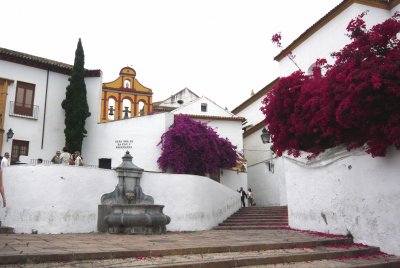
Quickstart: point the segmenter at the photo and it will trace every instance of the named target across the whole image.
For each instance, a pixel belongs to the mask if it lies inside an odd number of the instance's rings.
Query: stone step
[[[231,267],[247,267],[263,265],[278,265],[287,263],[291,265],[321,261],[338,261],[343,259],[342,263],[346,263],[346,259],[348,259],[347,264],[352,265],[351,259],[361,260],[361,257],[365,256],[364,261],[359,261],[360,264],[368,264],[368,256],[379,254],[379,249],[375,247],[362,247],[354,245],[348,246],[342,248],[337,246],[333,247],[326,246],[318,247],[282,249],[259,251],[231,252],[182,255],[176,255],[135,259],[106,261],[96,261],[93,263],[94,267],[100,266],[105,267],[117,264],[123,267],[125,263],[132,267],[159,267],[161,268],[172,267],[176,268],[181,267],[216,267],[220,268]],[[371,264],[376,265],[389,263],[396,265],[400,263],[400,258],[392,257],[388,260],[382,259],[378,261],[376,260],[371,260]],[[280,266],[270,266],[274,268]],[[295,268],[300,266],[291,266]],[[318,266],[322,268],[327,266]],[[304,268],[310,266],[303,266]]]
[[[218,230],[267,230],[286,229],[290,227],[286,225],[263,225],[253,226],[247,225],[231,226],[227,226],[221,225],[223,226],[218,226],[213,229]]]
[[[289,210],[285,209],[252,209],[251,207],[245,208],[240,208],[239,211],[251,213],[262,212],[286,212]]]
[[[255,222],[237,223],[224,222],[218,225],[221,226],[240,226],[244,225],[249,226],[286,226],[289,224],[286,222],[271,222],[273,223],[265,222]]]
[[[255,206],[249,207],[251,206],[247,206],[245,207],[241,207],[240,210],[247,211],[253,211],[264,210],[277,211],[284,210],[282,211],[286,211],[289,209],[286,207],[259,207]]]
[[[272,237],[276,237],[276,234],[287,236],[287,239],[278,239],[273,242],[261,240],[256,238],[248,243],[239,243],[227,244],[219,241],[224,240],[223,236],[228,235],[227,242],[232,234],[239,237],[239,241],[243,238],[243,234],[258,233],[249,231],[245,232],[241,231],[212,231],[208,233],[211,238],[203,238],[210,243],[205,244],[201,242],[202,238],[195,233],[193,234],[189,233],[187,236],[199,238],[194,242],[190,242],[180,234],[175,235],[171,234],[169,238],[171,242],[164,243],[153,242],[149,243],[149,236],[138,236],[138,238],[130,236],[110,236],[107,241],[119,242],[123,244],[112,244],[105,242],[101,235],[63,235],[59,236],[49,235],[25,236],[14,236],[21,238],[16,240],[13,236],[10,241],[6,244],[6,251],[3,250],[4,257],[0,257],[0,267],[4,264],[8,268],[13,264],[53,262],[70,262],[69,266],[64,263],[57,265],[49,264],[41,267],[88,267],[75,264],[79,260],[88,264],[92,267],[111,267],[108,265],[92,265],[95,259],[109,259],[128,258],[143,259],[155,257],[160,258],[175,255],[179,256],[197,254],[224,253],[228,254],[235,252],[239,256],[251,251],[257,252],[271,250],[280,250],[284,252],[295,248],[303,249],[323,247],[351,247],[352,243],[352,239],[343,237],[321,238],[307,235],[305,236],[297,232],[287,231],[271,231],[261,232],[261,236]],[[134,241],[142,241],[142,243],[151,247],[123,246],[124,242],[130,244]],[[174,244],[174,237],[181,237],[183,244],[187,243],[186,247],[180,243]],[[65,244],[60,238],[65,239],[72,238],[72,240]],[[220,235],[222,236],[220,240],[214,241]],[[112,266],[115,267],[121,267],[122,265]],[[16,247],[17,251],[11,249]],[[77,236],[80,239],[73,239]],[[172,246],[167,244],[172,242]],[[79,241],[79,245],[75,243]]]
[[[256,210],[261,209],[272,209],[270,210],[277,209],[286,209],[287,211],[288,207],[286,206],[253,206],[251,207],[247,207],[243,208],[243,207],[240,209],[252,209]]]
[[[238,213],[288,213],[288,211],[286,210],[252,210],[240,209],[239,208]]]
[[[284,215],[270,215],[266,214],[252,215],[234,214],[227,219],[288,219],[288,216]]]
[[[241,208],[237,211],[252,213],[261,212],[288,212],[288,210],[286,209],[277,209],[273,210],[269,209],[253,209],[249,208],[245,207],[247,208]]]
[[[373,255],[363,255],[355,257],[332,259],[316,260],[314,261],[298,262],[279,264],[270,264],[259,266],[260,265],[252,266],[241,266],[247,268],[309,268],[323,268],[327,267],[331,268],[335,267],[339,268],[396,268],[400,267],[400,258],[395,256],[382,256],[371,254]]]
[[[0,228],[0,234],[14,234],[15,232],[14,233],[14,228],[10,227],[2,226]]]
[[[254,220],[229,220],[229,219],[225,221],[222,223],[227,223],[231,224],[231,223],[235,224],[239,224],[256,223],[264,223],[268,224],[273,223],[286,223],[287,225],[288,221],[286,220],[272,220],[268,219]]]
[[[229,217],[229,218],[224,221],[231,222],[246,222],[263,221],[280,222],[285,221],[283,222],[287,222],[290,220],[286,218],[281,218],[263,217],[254,218],[244,217]]]
[[[287,217],[287,213],[242,213],[238,212],[240,213],[236,213],[232,215],[249,216],[276,216]]]

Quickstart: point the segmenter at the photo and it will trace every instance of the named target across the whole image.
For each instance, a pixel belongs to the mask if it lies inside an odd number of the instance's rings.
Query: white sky
[[[288,0],[284,1],[260,0],[99,0],[71,0],[67,1],[43,0],[10,0],[1,2],[0,47],[6,48],[66,63],[73,64],[75,50],[79,38],[81,37],[85,54],[85,67],[89,69],[101,69],[103,73],[103,82],[110,82],[118,77],[120,69],[128,65],[136,70],[139,82],[153,90],[153,101],[160,101],[187,87],[199,95],[203,95],[213,100],[218,104],[231,110],[250,97],[251,90],[258,91],[279,75],[278,65],[273,59],[280,51],[270,41],[274,33],[281,32],[283,46],[287,45],[338,4],[342,0]]]

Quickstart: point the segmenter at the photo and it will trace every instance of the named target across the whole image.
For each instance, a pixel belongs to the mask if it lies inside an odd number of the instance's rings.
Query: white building
[[[273,83],[266,87],[237,107],[233,113],[247,117],[250,125],[244,133],[244,143],[245,153],[249,159],[249,186],[260,181],[258,177],[265,173],[265,184],[269,184],[274,176],[280,181],[272,185],[281,192],[283,184],[286,189],[286,196],[289,213],[289,225],[293,228],[345,235],[349,233],[353,235],[355,242],[378,246],[385,252],[400,255],[400,230],[398,222],[400,201],[399,166],[400,152],[394,148],[390,148],[386,156],[373,158],[361,149],[349,152],[343,148],[331,148],[312,161],[302,157],[297,159],[286,156],[282,157],[275,161],[274,175],[263,171],[256,159],[265,162],[265,156],[249,157],[249,152],[254,155],[258,155],[250,150],[261,146],[260,135],[263,124],[258,122],[263,119],[261,112],[256,111],[261,106],[260,102]],[[305,72],[309,72],[317,58],[326,58],[330,64],[334,63],[329,53],[339,50],[351,41],[346,35],[346,27],[350,21],[367,10],[369,13],[363,18],[366,22],[367,28],[382,22],[392,16],[396,11],[400,11],[400,1],[396,0],[383,1],[365,0],[344,0],[338,5],[310,27],[274,58],[279,62],[281,76],[287,76],[298,69],[285,55],[290,51],[296,56],[295,60],[297,65]],[[264,194],[271,195],[270,199],[281,200],[265,186],[260,186],[256,189],[265,189]]]
[[[155,113],[172,111],[173,110],[192,101],[193,101],[200,97],[188,88],[184,88],[184,89],[172,95],[168,98],[163,101],[155,102],[153,102],[153,110]]]
[[[61,149],[65,145],[64,122],[65,114],[60,104],[65,98],[66,88],[69,84],[68,78],[72,69],[70,65],[2,48],[0,48],[0,87],[1,91],[0,110],[2,114],[0,123],[2,146],[1,151],[2,155],[7,151],[11,152],[12,164],[21,159],[25,160],[41,158],[45,160],[50,160],[57,150]],[[244,119],[234,115],[205,97],[199,97],[187,88],[179,92],[163,102],[163,106],[175,109],[174,113],[162,113],[100,123],[100,115],[102,100],[102,76],[100,70],[88,70],[86,74],[87,99],[91,115],[86,121],[87,136],[83,142],[82,149],[85,165],[98,165],[100,161],[106,161],[112,168],[120,164],[121,156],[126,150],[130,150],[136,164],[147,171],[160,172],[157,164],[157,160],[161,153],[159,143],[162,135],[173,124],[174,114],[181,113],[189,114],[196,119],[207,123],[217,131],[221,137],[228,138],[237,148],[240,153],[243,149],[243,141],[240,133],[241,123]],[[228,170],[215,179],[235,189],[247,186],[247,173]],[[11,129],[14,135],[10,140],[4,133]]]
[[[287,205],[285,179],[282,172],[283,168],[282,158],[275,158],[271,150],[272,143],[263,144],[261,137],[262,131],[265,125],[264,121],[265,117],[261,111],[262,101],[268,91],[272,89],[277,79],[270,83],[246,100],[231,112],[247,119],[243,127],[243,142],[244,154],[247,161],[248,173],[248,187],[252,189],[257,205],[264,206]]]
[[[66,88],[69,84],[68,80],[73,66],[27,54],[6,49],[0,47],[0,131],[0,147],[2,156],[6,152],[11,152],[11,162],[15,163],[21,155],[27,155],[32,159],[42,158],[49,159],[55,154],[56,150],[60,150],[65,145],[64,127],[64,111],[60,105],[65,96]],[[99,105],[98,101],[101,88],[102,74],[100,70],[87,70],[85,81],[87,90],[89,105],[92,116],[88,119],[87,124],[91,124],[95,118]],[[12,138],[8,140],[6,134],[10,129],[14,134]]]

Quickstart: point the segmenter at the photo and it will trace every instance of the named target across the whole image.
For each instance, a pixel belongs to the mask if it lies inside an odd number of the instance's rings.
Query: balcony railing
[[[12,116],[26,118],[36,120],[38,119],[39,107],[40,106],[35,105],[34,104],[32,108],[27,108],[25,107],[22,109],[18,107],[17,111],[15,111],[15,103],[14,101],[10,101],[10,106],[9,115]]]

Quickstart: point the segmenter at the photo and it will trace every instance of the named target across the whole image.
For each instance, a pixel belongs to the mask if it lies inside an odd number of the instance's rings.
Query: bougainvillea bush
[[[350,22],[347,28],[348,34],[352,41],[341,50],[332,54],[335,60],[333,65],[328,65],[325,59],[317,59],[312,75],[307,75],[301,71],[297,71],[286,77],[280,78],[272,90],[268,93],[263,101],[262,111],[265,115],[265,122],[272,137],[274,148],[280,157],[285,151],[296,157],[300,155],[301,151],[311,153],[310,157],[315,157],[326,149],[344,144],[349,150],[366,145],[366,152],[374,156],[384,156],[387,148],[393,145],[400,149],[400,42],[398,38],[400,30],[400,13],[395,13],[391,18],[367,30],[362,14]],[[277,41],[277,36],[273,36],[273,42]],[[320,74],[324,68],[325,75]]]
[[[161,170],[165,172],[171,168],[173,173],[184,174],[191,174],[203,176],[207,174],[215,174],[221,168],[230,168],[235,167],[237,158],[236,147],[227,139],[222,138],[210,127],[203,123],[193,120],[190,116],[184,115],[175,115],[174,124],[162,135],[160,143],[162,147],[162,153],[158,160],[158,164]]]

